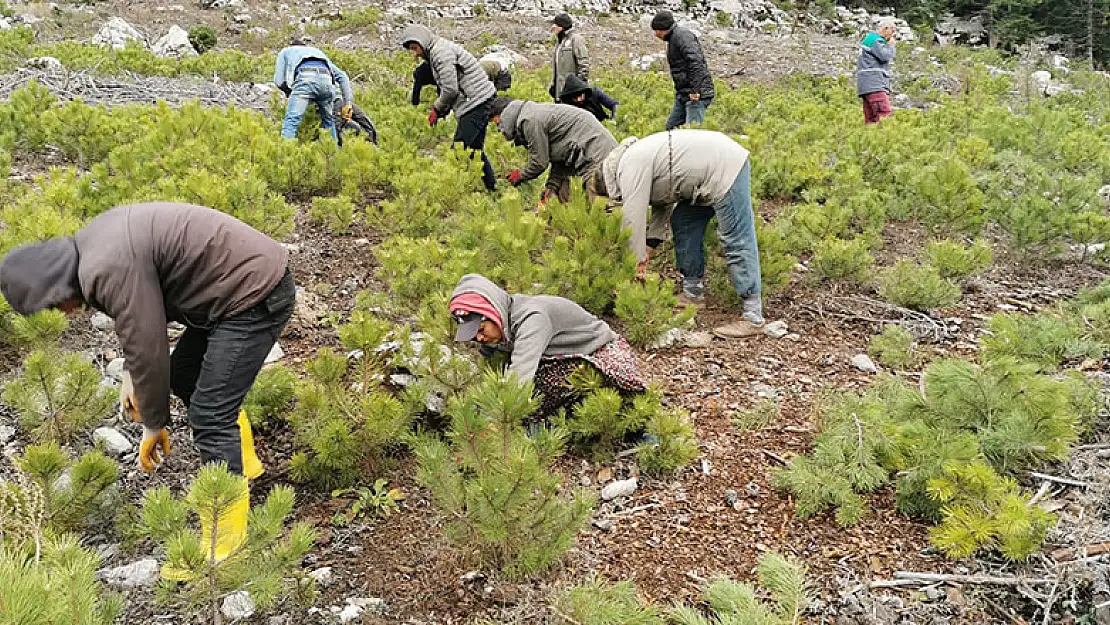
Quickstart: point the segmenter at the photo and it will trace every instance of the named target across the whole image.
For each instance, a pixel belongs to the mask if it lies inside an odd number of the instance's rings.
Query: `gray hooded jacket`
[[[872,93],[891,92],[891,66],[895,56],[895,46],[876,33],[870,33],[862,40],[857,70],[857,95],[862,96]]]
[[[427,27],[417,24],[409,24],[402,33],[402,44],[417,42],[423,49],[439,90],[439,96],[432,106],[441,114],[446,116],[452,109],[459,118],[495,96],[496,90],[487,73],[473,55],[455,42],[436,36]]]
[[[572,176],[585,176],[599,168],[606,155],[618,145],[611,133],[588,111],[567,105],[529,102],[517,100],[509,104],[502,113],[499,127],[508,141],[528,147],[530,159],[528,164],[521,172],[521,180],[527,181],[538,177],[551,165],[551,173],[547,182],[548,187],[557,187]]]
[[[605,323],[571,300],[555,296],[511,295],[483,276],[469,273],[461,278],[451,297],[467,293],[476,293],[489,301],[501,316],[503,324],[503,341],[496,349],[510,353],[509,371],[517,373],[523,382],[532,381],[542,357],[578,354],[591,354],[617,338],[616,333]]]

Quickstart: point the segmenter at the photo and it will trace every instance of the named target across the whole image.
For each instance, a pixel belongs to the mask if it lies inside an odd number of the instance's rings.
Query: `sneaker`
[[[743,318],[728,324],[714,329],[713,334],[718,337],[726,339],[733,339],[746,338],[762,334],[764,327],[764,323],[756,324],[747,318]]]

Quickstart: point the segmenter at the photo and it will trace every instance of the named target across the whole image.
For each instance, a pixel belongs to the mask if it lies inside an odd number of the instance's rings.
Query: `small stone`
[[[331,584],[333,580],[333,570],[331,566],[324,566],[316,569],[307,574],[318,584],[322,586],[327,586]]]
[[[773,387],[764,383],[758,382],[752,382],[751,387],[752,391],[760,398],[774,401],[778,399],[779,394],[777,390]]]
[[[614,529],[614,524],[612,520],[606,519],[601,519],[593,521],[593,526],[597,529],[604,532],[610,532]]]
[[[787,334],[784,338],[787,340],[792,341],[798,341],[801,339],[801,335],[797,333],[791,333]]]
[[[648,348],[653,350],[669,348],[681,340],[683,336],[683,331],[679,328],[672,328],[661,335],[654,340]]]
[[[275,615],[277,616],[272,616],[267,620],[267,625],[288,625],[289,619],[289,615]]]
[[[710,376],[715,376],[721,373],[721,366],[714,363],[709,363],[707,366],[707,374]]]
[[[764,327],[764,334],[769,337],[776,339],[782,338],[788,334],[788,328],[787,323],[781,320],[777,320],[768,324]]]
[[[364,611],[368,611],[372,614],[380,615],[384,613],[385,609],[385,600],[378,598],[346,598],[347,605],[343,608],[339,614],[340,623],[348,623],[360,617]]]
[[[709,347],[713,340],[713,335],[708,332],[688,332],[683,336],[684,344],[690,348],[704,348]]]
[[[291,243],[282,243],[281,246],[287,250],[290,254],[294,254],[300,251],[301,247],[299,244]]]
[[[592,479],[588,476],[582,476],[579,481],[580,487],[590,487],[592,484]]]
[[[638,480],[635,476],[626,480],[621,480],[615,481],[605,486],[600,493],[603,500],[608,501],[621,497],[631,495],[638,488]]]
[[[5,425],[0,425],[0,445],[5,445],[9,442],[14,438],[16,434],[16,430],[14,427]]]
[[[390,383],[396,386],[404,388],[413,385],[418,381],[416,377],[410,374],[391,374],[389,377]]]
[[[255,605],[248,592],[244,591],[237,591],[226,596],[221,607],[222,614],[228,619],[233,621],[246,619],[251,617],[255,612]]]
[[[279,342],[275,342],[265,359],[264,364],[272,364],[277,362],[284,357],[284,351]]]
[[[851,358],[851,364],[857,369],[863,372],[870,373],[878,373],[878,368],[867,354],[857,354]]]
[[[754,497],[759,496],[761,492],[761,489],[759,485],[753,482],[749,482],[745,487],[745,490],[749,496]]]
[[[94,443],[98,445],[103,445],[106,452],[112,455],[119,456],[132,450],[133,444],[122,434],[116,429],[109,427],[100,427],[95,430],[93,434]]]
[[[117,381],[122,381],[124,369],[125,369],[125,359],[121,358],[116,358],[107,365],[104,373],[109,377]]]
[[[153,586],[159,579],[159,566],[157,560],[149,557],[130,564],[118,567],[103,569],[97,572],[98,578],[110,585],[119,588],[132,588]]]
[[[363,246],[370,245],[370,240],[367,238],[359,238],[355,240],[355,244],[358,245]]]
[[[52,71],[57,71],[62,69],[63,65],[60,60],[55,57],[49,56],[42,56],[29,59],[26,61],[25,65],[30,68]]]
[[[930,586],[926,588],[924,593],[928,601],[935,601],[941,598],[945,594],[934,586]]]
[[[235,15],[233,19],[235,23],[240,24],[245,24],[251,21],[252,17],[250,14],[245,13],[241,13]]]
[[[114,320],[106,314],[98,311],[90,319],[90,323],[97,330],[105,332],[112,331],[114,328]]]

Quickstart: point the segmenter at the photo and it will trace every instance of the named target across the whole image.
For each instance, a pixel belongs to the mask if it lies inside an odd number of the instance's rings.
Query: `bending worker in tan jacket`
[[[676,266],[683,276],[682,302],[695,303],[705,298],[704,274],[705,270],[704,237],[710,220],[716,215],[718,232],[733,287],[743,302],[743,317],[713,331],[720,338],[743,338],[761,334],[764,322],[761,298],[761,274],[750,188],[750,165],[747,150],[722,133],[702,130],[683,129],[657,133],[640,140],[633,137],[626,139],[604,159],[600,175],[594,174],[592,183],[595,193],[623,202],[623,222],[631,231],[630,244],[639,261],[638,272],[644,272],[649,255],[649,240],[662,240],[667,214],[673,231]],[[649,207],[652,217],[648,224]]]
[[[249,498],[247,480],[264,472],[255,454],[249,424],[239,407],[294,309],[295,287],[287,263],[287,253],[277,242],[225,213],[189,204],[149,203],[113,208],[94,219],[74,235],[15,248],[0,263],[0,291],[16,313],[28,315],[50,308],[70,312],[85,304],[112,317],[133,386],[125,382],[121,395],[121,408],[143,424],[144,436],[139,455],[140,466],[149,473],[169,454],[170,392],[178,396],[187,407],[188,419],[202,462],[224,461],[232,473],[244,475],[242,492],[227,518],[221,518],[215,557],[222,560],[245,540]],[[174,320],[187,326],[171,356],[166,325]],[[210,538],[212,520],[201,518],[202,526]]]

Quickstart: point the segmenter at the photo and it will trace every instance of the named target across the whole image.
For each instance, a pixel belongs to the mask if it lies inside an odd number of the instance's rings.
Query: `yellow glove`
[[[340,113],[342,117],[345,121],[351,121],[353,114],[353,109],[350,104],[346,104],[341,108]]]
[[[144,424],[144,436],[140,446],[140,450],[138,458],[141,467],[145,472],[150,473],[170,454],[169,434],[167,428],[155,429],[148,428]]]

